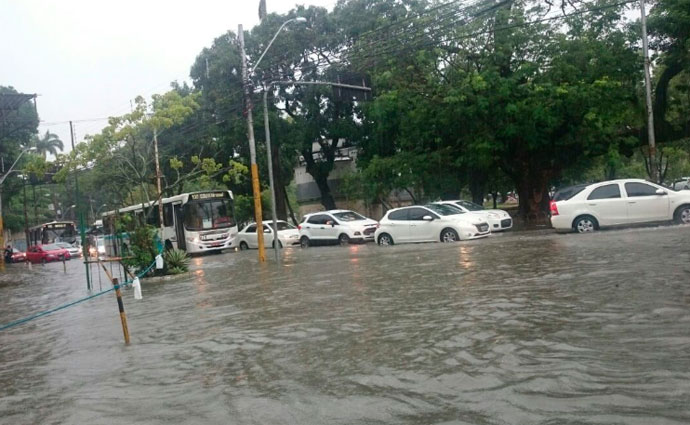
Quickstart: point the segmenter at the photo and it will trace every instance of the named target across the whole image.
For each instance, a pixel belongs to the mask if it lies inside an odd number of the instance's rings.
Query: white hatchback
[[[231,247],[239,247],[240,250],[253,249],[258,248],[258,244],[257,227],[256,223],[250,223],[240,231],[232,242]],[[282,220],[277,220],[278,232],[279,247],[287,247],[295,245],[299,245],[299,232],[296,227]],[[264,235],[264,245],[267,247],[274,247],[274,238],[271,221],[263,221]]]
[[[328,211],[308,214],[303,217],[302,221],[298,227],[300,238],[301,247],[307,247],[315,243],[339,243],[343,245],[353,242],[364,242],[374,240],[374,233],[376,229],[377,222],[350,210],[330,210]]]
[[[511,229],[513,225],[513,221],[510,215],[506,211],[498,209],[487,209],[482,206],[469,201],[459,200],[453,200],[451,201],[440,201],[436,203],[455,206],[465,213],[466,213],[478,216],[486,220],[490,227],[491,232],[497,232]]]
[[[430,242],[452,242],[485,237],[490,234],[489,225],[485,220],[478,216],[461,213],[456,207],[437,204],[429,204],[424,206],[412,206],[389,210],[381,220],[375,234],[375,239],[379,245],[391,245],[397,243]]]
[[[567,187],[556,192],[550,204],[552,227],[560,231],[575,231],[581,233],[591,232],[602,227],[615,226],[649,222],[660,222],[673,220],[680,224],[690,224],[690,192],[686,191],[677,192],[641,179],[621,179],[592,184]]]

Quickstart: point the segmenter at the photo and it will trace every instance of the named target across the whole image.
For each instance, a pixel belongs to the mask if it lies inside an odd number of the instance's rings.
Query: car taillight
[[[557,206],[556,201],[551,200],[550,203],[550,211],[552,216],[556,216],[560,214],[559,213]]]
[[[375,226],[377,229],[380,228],[380,223],[376,223],[376,226]]]
[[[296,229],[301,230],[301,224],[296,227],[298,228]]]

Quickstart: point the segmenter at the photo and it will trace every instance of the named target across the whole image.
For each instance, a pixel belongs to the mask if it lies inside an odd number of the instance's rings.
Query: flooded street
[[[270,263],[261,268],[256,261],[256,250],[194,258],[191,274],[164,281],[143,281],[143,301],[134,301],[131,288],[123,291],[132,343],[125,347],[114,294],[107,294],[0,333],[0,423],[7,424],[467,424],[684,424],[690,423],[690,227],[664,227],[601,232],[585,235],[512,233],[472,242],[379,247],[374,244],[285,250],[283,267]],[[0,277],[0,325],[88,295],[82,262],[70,261],[66,275],[59,263],[32,267],[12,265]],[[102,289],[110,287],[101,276]]]

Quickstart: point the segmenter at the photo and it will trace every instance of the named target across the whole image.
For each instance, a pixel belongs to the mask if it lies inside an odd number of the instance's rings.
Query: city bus
[[[162,199],[163,209],[163,244],[166,249],[174,248],[184,250],[191,254],[218,251],[229,248],[238,231],[234,210],[233,193],[228,190],[209,191],[186,193]],[[107,256],[119,256],[129,244],[128,232],[117,232],[116,225],[118,218],[128,214],[128,230],[132,230],[137,226],[147,224],[160,230],[158,200],[147,203],[139,204],[103,213],[103,227],[105,235],[105,252]]]
[[[74,244],[78,241],[79,237],[75,223],[71,221],[51,221],[53,222],[44,223],[30,228],[28,232],[29,236],[28,246],[33,246],[45,244],[51,244],[57,242],[66,242],[70,244]]]

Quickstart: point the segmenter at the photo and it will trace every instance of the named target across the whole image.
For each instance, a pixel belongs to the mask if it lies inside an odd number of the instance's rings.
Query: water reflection
[[[255,251],[194,258],[191,274],[159,282],[143,282],[144,300],[136,301],[124,292],[133,345],[124,348],[114,297],[105,296],[0,335],[0,423],[210,423],[282,423],[313,424],[336,423],[611,424],[690,423],[690,346],[687,273],[677,260],[690,258],[689,227],[602,233],[583,238],[573,235],[525,236],[518,234],[465,243],[412,245],[383,248],[371,245],[283,250],[283,266],[257,264]],[[68,278],[47,269],[12,269],[0,276],[0,323],[84,295],[83,266],[69,263]]]

